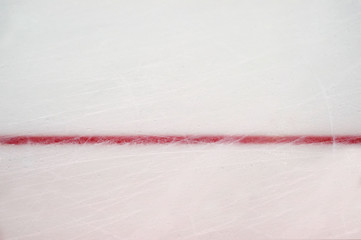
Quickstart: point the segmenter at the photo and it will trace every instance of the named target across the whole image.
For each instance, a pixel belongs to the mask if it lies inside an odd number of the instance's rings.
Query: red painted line
[[[128,135],[106,136],[59,136],[26,135],[22,136],[0,136],[0,144],[5,145],[14,145],[37,144],[47,145],[52,144],[116,144],[120,145],[127,144],[139,144],[143,145],[148,144],[207,144],[211,143],[216,144],[297,144],[295,145],[304,144],[361,144],[361,135],[319,136],[278,136],[256,135]]]

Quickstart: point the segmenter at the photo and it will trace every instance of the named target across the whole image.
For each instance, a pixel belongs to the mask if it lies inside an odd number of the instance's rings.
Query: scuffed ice
[[[91,136],[98,135],[184,135],[301,136],[282,144],[245,145],[219,142],[215,144],[193,144],[194,139],[184,139],[189,144],[131,145],[108,145],[95,139],[93,145],[83,145],[91,139],[81,139],[81,145],[0,145],[0,240],[96,240],[100,239],[157,240],[181,239],[198,240],[285,238],[361,238],[361,147],[339,139],[339,135],[361,136],[361,2],[350,0],[297,0],[293,1],[267,0],[186,1],[40,0],[1,0],[0,5],[0,136],[35,135]],[[332,136],[327,145],[295,145],[301,140],[314,135]]]

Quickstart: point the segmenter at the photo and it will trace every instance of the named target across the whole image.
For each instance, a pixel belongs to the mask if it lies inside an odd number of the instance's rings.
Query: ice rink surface
[[[0,0],[0,135],[108,135],[141,134],[164,135],[173,134],[282,135],[361,135],[361,0],[290,0],[221,1],[203,0],[135,1],[83,0]],[[301,145],[287,144],[210,144],[110,145],[103,143],[87,145],[0,145],[0,240],[94,240],[103,239],[156,240],[185,239],[189,240],[262,239],[361,238],[361,145],[335,144],[328,145],[316,144]]]

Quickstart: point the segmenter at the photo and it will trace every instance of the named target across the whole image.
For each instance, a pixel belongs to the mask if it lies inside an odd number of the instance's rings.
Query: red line
[[[128,135],[106,136],[59,136],[25,135],[23,136],[0,136],[0,144],[5,145],[14,145],[37,144],[47,145],[50,144],[116,144],[120,145],[127,144],[196,144],[206,144],[210,143],[225,144],[297,144],[295,145],[304,144],[361,144],[361,135],[317,136],[301,136],[278,136],[256,135]]]

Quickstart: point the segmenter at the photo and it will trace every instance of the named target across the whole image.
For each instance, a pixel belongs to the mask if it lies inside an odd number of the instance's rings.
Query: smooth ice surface
[[[1,156],[1,195],[0,222],[5,239],[107,239],[209,239],[298,238],[350,238],[360,236],[361,208],[360,148],[355,146],[337,147],[333,153],[328,146],[293,146],[289,145],[251,146],[227,146],[217,145],[195,146],[77,146],[30,146],[0,147]]]
[[[361,134],[361,0],[293,0],[239,0],[235,1],[191,0],[186,1],[64,0],[0,0],[0,134],[257,134],[268,135]],[[219,145],[109,146],[100,144],[92,146],[70,145],[32,146],[0,146],[0,240],[79,239],[168,239],[315,238],[361,238],[361,146],[322,145]]]
[[[52,0],[14,1],[1,0],[0,87],[0,129],[2,133],[111,133],[237,133],[304,134],[361,133],[360,90],[361,58],[361,2],[328,0],[320,1],[167,1],[58,1]]]

